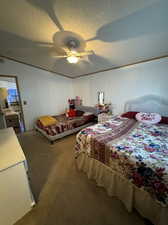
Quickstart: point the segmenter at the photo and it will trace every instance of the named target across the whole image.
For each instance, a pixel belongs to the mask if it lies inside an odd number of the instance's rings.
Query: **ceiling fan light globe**
[[[71,50],[71,54],[77,54],[77,51],[73,49]]]
[[[79,58],[75,56],[69,56],[68,55],[67,60],[69,63],[74,63],[74,64],[78,62],[79,60]]]

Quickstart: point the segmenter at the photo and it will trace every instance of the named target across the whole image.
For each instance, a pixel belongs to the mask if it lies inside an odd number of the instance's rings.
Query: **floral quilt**
[[[78,133],[76,141],[76,158],[82,152],[86,153],[89,156],[105,164],[129,180],[139,188],[142,188],[148,192],[158,202],[164,206],[168,206],[168,125],[162,124],[149,125],[134,121],[136,120],[120,117],[116,117],[103,124],[97,124],[88,128],[84,129]]]

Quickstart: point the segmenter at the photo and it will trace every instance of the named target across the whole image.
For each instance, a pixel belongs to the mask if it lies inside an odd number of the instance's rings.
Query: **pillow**
[[[148,124],[155,124],[160,122],[161,120],[161,116],[159,114],[155,113],[149,113],[139,112],[141,113],[137,113],[136,116],[135,116],[138,121]]]
[[[136,117],[135,117],[138,112],[130,111],[125,113],[124,112],[121,116],[121,117],[125,117],[131,119],[136,119]],[[166,117],[162,116],[161,119],[162,120],[158,123],[161,123],[168,124],[168,117]]]
[[[162,115],[162,118],[160,122],[161,123],[168,124],[168,117],[163,117]]]
[[[72,109],[70,109],[68,113],[68,116],[71,117],[75,117],[76,115],[76,110]]]
[[[128,112],[127,112],[121,115],[121,117],[125,117],[131,119],[137,119],[135,117],[138,112],[130,111]]]
[[[43,117],[39,117],[39,120],[43,126],[47,126],[52,125],[58,122],[56,119],[50,116],[41,116]]]
[[[85,113],[83,111],[77,110],[76,111],[76,116],[81,116]]]

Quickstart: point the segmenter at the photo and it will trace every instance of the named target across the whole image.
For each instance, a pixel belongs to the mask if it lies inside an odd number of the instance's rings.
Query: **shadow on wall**
[[[166,0],[162,0],[152,5],[133,13],[121,19],[119,19],[111,23],[106,24],[99,28],[97,32],[96,31],[96,36],[87,40],[88,41],[100,40],[104,42],[113,42],[122,40],[126,40],[131,38],[135,38],[146,34],[151,34],[155,33],[168,31],[168,22],[167,24],[168,18],[168,1]]]

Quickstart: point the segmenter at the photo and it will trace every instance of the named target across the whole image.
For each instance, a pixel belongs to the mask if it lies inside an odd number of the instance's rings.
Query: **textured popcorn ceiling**
[[[0,55],[2,55],[19,61],[72,77],[76,77],[82,75],[112,68],[156,57],[163,56],[168,54],[168,0],[76,0],[1,0],[0,9]],[[87,42],[87,50],[93,50],[95,54],[88,57],[84,57],[78,64],[70,64],[64,59],[59,59],[55,57],[57,53],[53,46],[52,38],[55,32],[59,31],[60,29],[73,31],[81,35]]]

